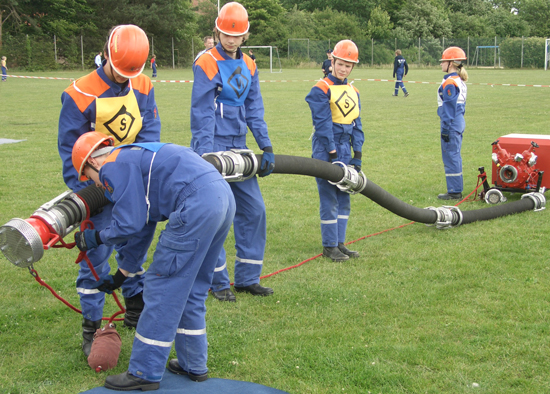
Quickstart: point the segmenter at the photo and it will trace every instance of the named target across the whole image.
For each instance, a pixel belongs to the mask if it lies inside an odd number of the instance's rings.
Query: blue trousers
[[[335,186],[325,180],[320,178],[316,178],[320,200],[320,210],[321,226],[322,244],[326,247],[334,247],[341,243],[345,243],[347,225],[351,209],[350,194],[343,192]]]
[[[461,193],[463,190],[463,181],[462,166],[461,149],[463,137],[462,133],[455,131],[451,131],[448,133],[449,137],[449,141],[447,142],[442,139],[441,142],[442,157],[443,161],[447,187],[447,193]]]
[[[205,317],[206,311],[205,303],[212,280],[214,269],[235,214],[235,201],[226,181],[219,179],[208,183],[180,202],[175,211],[170,215],[169,220],[159,239],[152,263],[145,276],[144,297],[145,307],[140,317],[136,330],[129,367],[130,374],[151,381],[161,381],[171,348],[174,341],[179,364],[185,371],[197,374],[207,373],[207,342]]]
[[[396,73],[396,77],[395,88],[395,95],[398,95],[399,89],[400,88],[402,89],[404,93],[407,93],[407,89],[406,89],[402,80],[403,76],[403,74],[401,73]]]
[[[236,252],[234,282],[235,286],[243,287],[258,283],[262,271],[266,240],[266,214],[264,202],[256,176],[246,181],[229,183],[236,202],[236,212],[234,222],[234,231]],[[216,267],[212,284],[212,291],[218,291],[230,288],[230,281],[227,269],[226,252],[222,248]]]
[[[2,81],[6,81],[7,79],[7,69],[5,67],[1,67],[2,79]]]
[[[103,244],[96,248],[87,252],[88,257],[99,277],[107,276],[111,269],[108,259],[116,249],[116,260],[119,267],[130,271],[130,275],[122,286],[122,293],[125,298],[129,298],[141,292],[143,288],[143,278],[144,270],[142,266],[147,257],[147,252],[155,233],[156,223],[150,223],[138,234],[125,243],[112,247]],[[80,301],[83,317],[89,320],[96,321],[103,317],[103,309],[105,301],[105,293],[95,289],[97,282],[86,262],[81,261],[76,286]],[[90,218],[98,232],[105,228],[110,222],[112,214],[112,204],[105,206],[103,212]]]

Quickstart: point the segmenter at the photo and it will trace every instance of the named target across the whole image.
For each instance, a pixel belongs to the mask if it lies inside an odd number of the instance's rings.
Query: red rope
[[[264,279],[295,268],[299,267],[308,262],[318,258],[322,256],[322,253],[307,259],[295,265],[285,268],[279,270],[269,274],[260,277],[260,279]],[[364,239],[379,235],[391,231],[405,227],[417,222],[412,221],[411,222],[395,227],[384,230],[368,235],[362,237],[352,241],[345,244],[349,245]],[[483,184],[486,178],[485,172],[482,174],[478,175],[478,183],[475,189],[454,206],[457,206],[468,200],[469,197],[476,192]],[[475,197],[474,199],[471,201],[475,201]],[[235,283],[231,283],[232,286]]]
[[[81,314],[83,312],[71,304],[62,297],[40,277],[37,271],[33,268],[29,267],[29,271],[30,273],[40,285],[45,287],[58,299],[74,311]],[[121,321],[125,319],[115,317],[126,312],[126,309],[123,307],[116,294],[113,291],[112,295],[120,310],[116,312],[109,318],[103,317],[102,320],[106,320],[110,323],[114,321]],[[75,264],[79,264],[84,260],[87,264],[97,282],[100,279],[85,251],[81,251],[76,259]],[[57,242],[62,244],[60,245],[55,244],[50,247],[57,248],[64,247],[68,249],[73,249],[77,242],[67,244],[63,240],[56,232],[50,224],[44,221],[52,233],[52,235],[58,236],[59,240]],[[87,229],[93,229],[93,224],[89,219],[85,219],[81,224],[81,230]]]

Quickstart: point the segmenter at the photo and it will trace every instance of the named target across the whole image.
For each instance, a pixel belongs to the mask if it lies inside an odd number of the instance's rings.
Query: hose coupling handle
[[[430,224],[425,224],[428,226],[433,226],[435,225],[437,229],[447,229],[461,225],[463,220],[463,215],[459,208],[454,206],[444,206],[440,207],[430,207],[424,208],[436,212],[437,218],[435,222]]]
[[[337,182],[328,181],[329,183],[338,187],[342,191],[350,194],[354,194],[361,193],[365,188],[367,184],[367,179],[363,171],[358,172],[353,166],[349,166],[340,161],[336,161],[331,164],[340,166],[343,170],[344,174],[341,180]]]
[[[537,192],[533,192],[522,195],[521,199],[528,198],[530,198],[534,203],[534,210],[535,212],[544,210],[546,201],[545,197],[543,193]]]
[[[253,177],[256,173],[258,169],[258,161],[256,156],[251,149],[232,149],[229,151],[225,151],[206,153],[202,155],[203,158],[208,157],[215,157],[219,162],[221,168],[218,169],[224,179],[228,182],[240,182],[245,181]]]

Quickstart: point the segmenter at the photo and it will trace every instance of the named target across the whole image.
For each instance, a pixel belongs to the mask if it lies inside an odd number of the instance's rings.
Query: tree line
[[[393,39],[404,41],[418,39],[456,39],[468,37],[550,37],[550,1],[546,0],[241,0],[242,4],[247,8],[251,25],[248,45],[271,45],[279,47],[285,57],[288,38],[308,38],[333,42],[348,38],[361,42],[373,39]],[[201,38],[212,33],[218,5],[217,0],[204,0],[194,4],[189,0],[0,0],[0,53],[7,47],[21,47],[30,57],[31,43],[43,38],[50,40],[54,35],[62,50],[57,62],[63,65],[63,59],[80,56],[76,37],[85,37],[86,61],[91,61],[98,50],[102,49],[108,32],[113,25],[132,23],[141,26],[149,36],[159,63],[167,64],[172,56],[171,49],[176,44],[180,51],[191,51],[191,42],[199,46]],[[220,0],[220,7],[229,1]]]

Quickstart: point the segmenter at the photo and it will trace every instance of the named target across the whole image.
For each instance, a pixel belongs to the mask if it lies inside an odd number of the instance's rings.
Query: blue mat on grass
[[[214,378],[210,378],[202,383],[191,381],[188,377],[174,374],[166,370],[158,390],[150,392],[157,394],[289,394],[289,393],[279,390],[254,383],[248,382]],[[107,389],[104,387],[99,387],[86,391],[80,394],[114,394],[120,392]],[[140,389],[135,391],[128,391],[131,393],[141,393]]]

